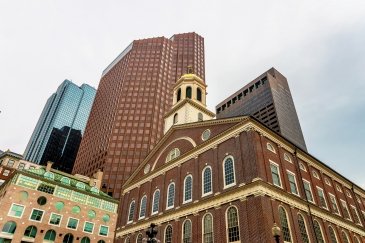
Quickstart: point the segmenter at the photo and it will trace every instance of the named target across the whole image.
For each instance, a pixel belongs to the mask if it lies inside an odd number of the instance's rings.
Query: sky
[[[254,1],[238,0],[176,0],[102,1],[90,0],[86,1],[0,0],[0,150],[9,149],[22,155],[48,97],[54,92],[64,79],[68,79],[79,85],[86,82],[97,89],[102,72],[126,46],[136,39],[161,36],[170,37],[175,33],[195,32],[205,37],[206,82],[208,86],[208,106],[212,111],[218,103],[273,66],[287,77],[306,142],[309,153],[365,189],[365,158],[364,154],[365,145],[365,1],[361,0],[304,0],[293,1],[283,0],[258,0]]]

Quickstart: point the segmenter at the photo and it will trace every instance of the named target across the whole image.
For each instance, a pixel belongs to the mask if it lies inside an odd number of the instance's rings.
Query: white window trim
[[[291,192],[291,189],[289,185],[290,192],[294,195],[300,196],[300,191],[299,193],[298,185],[296,177],[296,174],[290,171],[291,170],[286,170],[288,171],[286,172],[292,175],[293,175],[295,183],[297,193],[295,193]],[[289,184],[290,186],[289,177],[288,179]]]
[[[338,213],[334,212],[336,214],[340,216],[341,216],[339,204],[338,203],[335,195],[331,193],[328,193],[330,198],[331,206],[332,207],[331,197],[332,198],[334,198],[335,202],[337,207]]]
[[[312,169],[312,173],[313,177],[319,180],[320,180],[320,177],[317,171],[313,170]]]
[[[326,238],[324,234],[323,233],[322,225],[321,224],[318,220],[314,219],[313,221],[313,225],[314,225],[314,221],[316,221],[320,229],[321,234],[324,241],[325,242],[326,242]]]
[[[226,234],[226,242],[228,243],[229,241],[229,234],[228,221],[228,217],[227,213],[230,208],[233,207],[236,209],[237,213],[237,218],[238,228],[240,231],[240,221],[239,212],[238,208],[234,205],[230,205],[232,206],[228,206],[225,212],[225,226],[226,230],[225,228]],[[241,232],[239,232],[240,241],[236,241],[237,243],[241,242],[241,238],[242,238]],[[232,242],[230,243],[234,243],[236,242]]]
[[[191,233],[190,231],[191,235],[191,240],[193,240],[193,228],[192,221],[188,218],[184,220],[181,226],[181,229],[182,243],[184,239],[184,226],[187,221],[190,221],[191,229]]]
[[[344,233],[348,242],[351,242],[349,237],[347,233],[343,230],[341,232],[343,235]]]
[[[353,221],[352,218],[351,213],[346,202],[347,201],[345,201],[341,199],[340,198],[341,203],[341,207],[343,207],[345,205],[350,218],[351,219],[344,218],[351,221]]]
[[[52,212],[50,215],[48,222],[48,226],[49,225],[60,227],[63,217],[63,215],[55,213]],[[53,214],[61,216],[60,221],[60,223],[58,225],[52,224],[50,222],[51,219]]]
[[[29,221],[37,222],[41,223],[43,219],[45,214],[45,210],[40,209],[36,208],[32,208],[31,212],[29,216]],[[41,219],[39,221],[31,219],[32,213],[33,215],[33,210],[36,210],[44,212],[43,213]]]
[[[279,164],[278,164],[271,160],[269,160],[270,166],[270,173],[272,177],[271,164],[277,167],[278,171],[279,178],[280,184],[280,186],[275,184],[274,185],[274,180],[272,180],[272,184],[275,186],[283,189],[283,185],[280,171],[280,167]]]
[[[176,183],[173,182],[169,183],[169,184],[167,188],[166,206],[166,210],[173,208],[174,208],[175,198],[176,191],[175,184]],[[173,202],[171,206],[168,205],[169,197],[169,190],[170,186],[172,186],[173,184],[174,188],[173,201],[171,202]]]
[[[234,156],[228,155],[230,156],[226,156],[223,160],[222,166],[223,170],[223,179],[224,185],[223,189],[226,189],[236,185],[236,181],[235,168],[235,161],[233,157]],[[233,168],[233,172],[234,182],[230,184],[226,185],[226,179],[225,181],[226,176],[225,172],[225,168],[224,166],[227,159],[228,159],[231,158],[233,163],[232,162]]]
[[[336,186],[336,190],[340,192],[341,193],[343,193],[342,189],[337,183]]]
[[[79,219],[71,217],[69,217],[67,221],[66,228],[68,229],[75,230],[76,231],[79,225]],[[75,229],[68,227],[68,226],[70,219],[74,219],[77,220],[77,225]]]
[[[93,234],[95,227],[95,223],[89,221],[85,221],[83,226],[83,230],[82,231],[89,234]],[[90,223],[93,224],[92,232],[90,232],[92,233],[85,231],[85,227],[86,223]]]
[[[299,162],[299,168],[303,171],[307,172],[307,169],[305,165],[301,162]]]
[[[205,167],[204,168],[202,172],[202,197],[204,197],[208,195],[211,195],[213,192],[213,183],[211,182],[213,182],[212,178],[213,180],[212,175],[212,167],[209,165]],[[204,174],[206,170],[206,169],[210,169],[211,173],[210,179],[212,180],[210,180],[211,186],[211,191],[206,193],[204,193]]]
[[[284,160],[290,163],[293,163],[292,159],[290,158],[292,157],[287,154],[289,153],[284,153],[283,158],[284,156]]]
[[[23,215],[26,208],[26,206],[21,204],[16,203],[12,203],[9,209],[7,216],[17,218],[22,218]],[[20,206],[24,207],[23,208],[21,215],[22,216],[17,217],[19,216],[14,216],[10,214],[11,210],[14,205]]]
[[[269,142],[267,142],[266,147],[268,150],[276,154],[276,151],[273,145]]]
[[[146,217],[147,209],[147,196],[145,195],[141,198],[140,203],[139,212],[138,217],[139,215],[138,219],[141,220],[139,219],[144,219]],[[144,214],[145,215],[141,216],[142,205],[142,202],[144,198],[146,199],[145,210]]]
[[[214,224],[213,219],[214,221],[213,215],[210,213],[205,213],[202,218],[202,222],[201,220],[202,224],[202,243],[204,243],[204,222],[205,216],[209,214],[211,216],[212,220],[212,242],[214,242]]]
[[[359,223],[355,223],[355,220],[354,222],[355,224],[363,226],[362,225],[361,218],[360,218],[357,208],[353,205],[350,204],[350,208],[351,206],[354,210],[359,221]]]
[[[332,185],[330,181],[327,177],[324,178],[325,184],[327,184],[327,185],[332,187]]]
[[[299,213],[297,214],[302,216],[305,227],[306,233],[308,237],[309,243],[311,242],[311,238],[308,232],[308,228],[307,224],[306,219],[303,215],[302,213]],[[300,235],[300,232],[299,233]]]
[[[103,237],[108,237],[109,236],[109,226],[105,225],[99,225],[99,228],[98,235]],[[101,230],[101,227],[103,227],[101,226],[106,227],[108,228],[107,235],[105,236],[106,235],[102,235],[100,234]]]
[[[135,208],[136,210],[135,200],[132,200],[130,204],[129,203],[129,208],[127,218],[127,224],[132,223],[134,218]],[[129,217],[131,209],[132,204],[134,201],[134,211],[132,217],[131,221],[129,218]]]
[[[323,196],[325,203],[325,207],[322,207],[322,204],[321,207],[326,209],[329,210],[327,201],[325,196],[325,192],[324,192],[323,188],[322,188],[318,186],[316,186],[317,190],[318,197],[319,197],[318,190],[322,191]]]
[[[349,190],[345,190],[346,192],[346,196],[350,198],[352,198],[351,193],[350,194]]]
[[[192,202],[193,194],[193,176],[191,174],[187,175],[184,179],[183,186],[183,204],[187,203]],[[191,177],[189,178],[191,178],[191,198],[187,200],[185,198],[186,186],[185,181],[186,183],[187,178]]]
[[[161,192],[159,189],[156,189],[153,194],[152,205],[151,211],[151,215],[154,215],[158,213],[159,211],[160,206]],[[155,194],[156,194],[158,190],[159,194],[159,198],[158,207],[157,211],[154,211],[155,198]]]
[[[312,200],[308,200],[306,197],[306,193],[305,196],[306,200],[307,200],[312,203],[315,204],[316,204],[315,201],[313,194],[312,187],[310,181],[307,180],[302,178],[303,182],[307,182],[309,184],[309,188],[312,196]],[[304,188],[304,185],[303,186]]]
[[[283,208],[283,209],[285,213],[288,225],[288,229],[289,227],[291,241],[290,242],[286,241],[282,241],[285,243],[289,243],[293,242],[293,235],[292,237],[293,232],[291,228],[291,226],[287,211],[286,210],[283,206],[280,205],[278,208]],[[280,222],[280,218],[279,216],[279,220]]]
[[[172,231],[172,237],[173,235],[173,228],[171,224],[167,224],[164,230],[164,235],[163,239],[164,237],[164,242],[166,242],[166,231],[169,225],[170,227],[171,225]]]
[[[331,225],[329,225],[328,228],[331,227],[333,231],[337,242],[339,242],[337,234],[335,228]]]

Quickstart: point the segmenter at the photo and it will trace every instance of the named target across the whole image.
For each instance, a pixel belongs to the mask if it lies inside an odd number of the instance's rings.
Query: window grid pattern
[[[8,214],[10,216],[16,217],[20,218],[22,215],[24,210],[24,206],[16,204],[13,204],[11,207],[11,208]]]
[[[78,224],[78,220],[73,218],[69,218],[68,225],[67,223],[67,228],[76,229]]]
[[[329,232],[331,243],[338,243],[337,240],[336,235],[333,228],[330,226],[329,227]]]
[[[171,183],[168,188],[168,198],[167,207],[169,208],[174,206],[175,190],[175,185],[172,183]]]
[[[342,237],[343,243],[350,243],[347,235],[345,232],[342,232]]]
[[[317,187],[318,196],[320,200],[319,199],[320,203],[320,206],[324,208],[328,208],[327,205],[325,198],[324,193],[322,188],[319,188]]]
[[[16,223],[12,221],[8,221],[10,222],[6,222],[2,229],[2,232],[12,234],[14,234],[15,231],[17,226],[16,227]]]
[[[35,238],[37,233],[37,228],[34,226],[28,226],[25,231],[24,234],[24,236],[32,238]]]
[[[137,237],[136,243],[142,243],[143,242],[143,238],[142,234],[139,234]]]
[[[232,242],[239,241],[240,239],[239,229],[238,220],[238,215],[237,210],[235,207],[231,207],[227,210],[227,214],[228,232],[228,242]]]
[[[132,201],[129,208],[128,221],[129,222],[133,221],[134,212],[135,208],[135,201]]]
[[[299,214],[298,217],[298,222],[301,238],[303,243],[309,243],[309,238],[308,236],[306,227],[303,216]]]
[[[314,229],[316,238],[318,243],[325,243],[324,239],[323,238],[322,232],[319,224],[317,221],[314,221]]]
[[[42,217],[44,212],[40,210],[34,209],[32,211],[31,218],[29,219],[36,221],[41,221]]]
[[[281,227],[283,237],[284,241],[289,242],[291,242],[291,235],[289,226],[288,222],[287,215],[284,208],[280,207],[279,208],[279,215]]]
[[[336,202],[335,196],[330,194],[329,196],[331,204],[332,210],[333,208],[334,213],[339,214],[339,210],[337,204],[337,200]]]
[[[156,190],[153,197],[153,204],[152,213],[157,213],[159,210],[160,193],[160,191],[158,190]]]
[[[281,187],[281,183],[280,178],[278,166],[272,163],[271,162],[270,167],[272,176],[273,184],[277,186]]]
[[[165,243],[172,243],[172,227],[173,226],[169,225],[166,227],[165,234]]]
[[[203,194],[207,194],[211,192],[212,192],[212,176],[211,169],[212,168],[208,167],[204,170],[203,177]]]
[[[341,200],[341,203],[343,211],[344,216],[346,219],[351,220],[351,219],[348,209],[346,202]]]
[[[290,186],[291,193],[298,195],[298,191],[295,177],[293,174],[288,172],[289,173],[287,173]]]
[[[204,229],[203,233],[204,243],[213,243],[213,225],[212,216],[210,214],[206,214],[204,218]]]
[[[184,187],[184,202],[187,202],[192,200],[192,176],[190,175],[185,178]]]
[[[139,218],[144,218],[146,214],[146,213],[147,197],[145,196],[143,196],[141,200],[140,211]]]
[[[305,192],[307,200],[313,202],[313,197],[312,195],[310,183],[306,181],[303,181],[304,187]]]
[[[225,186],[227,186],[235,183],[234,167],[233,160],[232,158],[227,158],[224,163],[225,182]]]
[[[191,243],[192,241],[192,229],[191,222],[190,220],[186,220],[183,225],[183,243]]]
[[[355,223],[361,225],[360,219],[356,208],[355,206],[350,205],[351,210],[353,215],[354,221]]]

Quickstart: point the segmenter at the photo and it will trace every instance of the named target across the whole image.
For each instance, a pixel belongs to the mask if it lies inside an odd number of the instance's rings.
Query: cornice
[[[174,113],[183,106],[188,103],[194,107],[207,114],[213,117],[215,117],[215,113],[209,110],[203,105],[199,104],[199,103],[188,98],[185,99],[175,104],[175,106],[168,112],[164,115],[164,119],[165,118],[169,116]]]

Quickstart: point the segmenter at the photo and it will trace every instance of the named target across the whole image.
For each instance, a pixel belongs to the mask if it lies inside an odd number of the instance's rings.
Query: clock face
[[[210,135],[211,135],[211,131],[208,129],[206,130],[202,133],[202,140],[204,141],[208,139],[209,139]]]
[[[150,164],[147,164],[144,169],[144,174],[147,174],[150,170]]]

